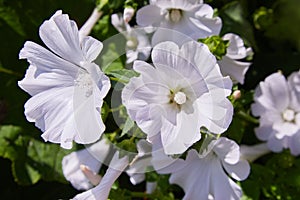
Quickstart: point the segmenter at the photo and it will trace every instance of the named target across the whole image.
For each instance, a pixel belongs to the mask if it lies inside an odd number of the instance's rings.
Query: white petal
[[[170,41],[174,42],[180,46],[185,43],[194,39],[188,35],[176,30],[169,28],[165,28],[159,27],[155,32],[152,37],[151,44],[153,47],[162,42],[169,41]]]
[[[206,17],[200,17],[192,18],[194,17],[189,18],[189,19],[193,25],[193,26],[197,27],[198,30],[192,34],[189,36],[195,39],[204,38],[214,35],[218,35],[220,32],[222,25],[221,17],[220,19],[219,17],[213,18],[209,18],[205,16]]]
[[[239,146],[232,140],[228,139],[224,137],[220,137],[216,142],[213,148],[213,150],[222,161],[223,159],[225,163],[231,164],[235,164],[239,161],[240,155]]]
[[[164,79],[165,84],[169,85],[174,88],[179,87],[184,88],[192,92],[194,96],[198,97],[209,90],[206,85],[206,82],[199,71],[198,67],[198,63],[195,63],[193,57],[187,56],[187,52],[195,52],[196,49],[201,49],[201,45],[197,44],[193,42],[189,42],[183,45],[180,50],[176,43],[170,42],[164,42],[157,45],[153,48],[152,55],[152,60],[155,66],[159,71],[165,75]],[[206,56],[200,53],[196,56]],[[169,79],[171,75],[172,79]]]
[[[164,150],[166,154],[180,154],[187,150],[190,146],[196,142],[201,139],[200,128],[200,126],[198,118],[198,110],[194,110],[194,112],[190,114],[188,114],[183,111],[177,114],[177,120],[176,118],[177,124],[175,125],[173,124],[163,118],[162,124],[161,135],[162,143]],[[184,133],[186,134],[181,134]]]
[[[223,166],[229,175],[236,180],[241,181],[246,179],[250,173],[250,167],[249,163],[245,160],[241,160],[237,163],[232,165],[227,163],[223,162]]]
[[[56,15],[52,17],[41,25],[39,33],[41,38],[48,48],[49,48],[58,55],[72,63],[79,64],[80,62],[85,60],[82,52],[80,46],[78,30],[77,26],[75,22],[69,19],[68,15],[64,14]]]
[[[59,73],[60,74],[69,75],[73,77],[76,77],[78,71],[78,67],[71,63],[62,59],[46,49],[35,43],[27,41],[24,45],[24,46],[21,50],[19,56],[20,59],[27,59],[31,65],[35,66],[38,70],[37,74],[38,73],[47,72]]]
[[[26,72],[25,76],[22,80],[18,82],[19,87],[30,94],[32,96],[33,96],[46,90],[48,90],[52,88],[58,88],[69,87],[73,85],[74,83],[73,77],[66,75],[58,73],[49,72],[48,74],[47,72],[41,73],[35,66],[31,65],[30,65]]]
[[[138,59],[139,52],[131,50],[128,50],[126,53],[127,60],[126,61],[127,64],[131,63]]]
[[[247,51],[245,47],[244,48],[244,43],[242,39],[237,35],[236,34],[228,33],[229,34],[225,34],[222,38],[224,40],[229,40],[229,46],[227,49],[227,51],[226,56],[232,59],[242,59],[246,57],[247,55]]]
[[[96,109],[96,101],[102,101],[98,99],[96,99],[94,94],[87,96],[85,88],[75,87],[74,90],[73,104],[74,116],[76,127],[78,134],[75,141],[78,143],[81,143],[86,144],[94,142],[98,140],[105,129],[105,126],[101,118],[101,114],[99,109]],[[93,87],[97,87],[94,83]],[[88,114],[89,117],[84,117]],[[95,91],[97,90],[93,90],[93,94]]]
[[[64,88],[54,88],[40,93],[34,96],[27,101],[25,105],[25,113],[27,120],[31,122],[35,122],[37,127],[46,132],[42,135],[45,140],[57,143],[61,143],[61,138],[62,132],[65,127],[65,123],[69,120],[70,116],[72,116],[72,101],[71,99],[73,90],[69,87]],[[72,142],[72,137],[73,139],[75,133],[68,133],[71,141],[68,141],[68,143]]]
[[[223,102],[215,103],[214,105],[215,107],[219,107],[222,109],[226,110],[226,112],[220,120],[215,120],[214,118],[210,118],[207,116],[213,116],[217,114],[217,113],[213,112],[217,110],[218,109],[211,109],[209,113],[204,113],[201,109],[201,108],[205,108],[206,104],[202,104],[200,100],[198,103],[199,104],[198,106],[200,110],[200,115],[199,119],[202,127],[203,126],[206,127],[210,132],[218,134],[222,133],[227,130],[232,120],[233,112],[233,107],[231,103],[226,99],[224,99]]]
[[[262,105],[268,109],[274,109],[279,111],[283,111],[288,107],[289,103],[289,95],[287,82],[284,76],[280,73],[273,73],[265,79],[265,81],[260,83],[261,90],[262,94],[257,101],[259,101]]]
[[[137,24],[141,26],[149,26],[151,25],[156,26],[160,23],[163,18],[163,17],[161,14],[161,9],[158,7],[154,5],[147,5],[138,10],[136,16]]]
[[[77,195],[72,199],[77,200],[88,200],[86,199],[93,200],[107,200],[110,190],[113,184],[121,174],[127,166],[128,164],[128,157],[126,156],[120,159],[119,158],[119,152],[117,152],[113,157],[109,167],[102,179],[99,185],[92,189]]]
[[[238,200],[240,199],[242,195],[242,191],[240,187],[234,182],[229,178],[227,176],[222,168],[222,166],[220,165],[214,164],[216,165],[211,165],[211,172],[212,170],[211,177],[211,193],[214,198],[214,199],[231,200]]]
[[[89,36],[83,38],[81,46],[82,46],[82,50],[87,61],[92,62],[95,60],[100,53],[103,47],[103,44],[99,41]]]
[[[170,176],[169,182],[173,184],[176,184],[182,187],[185,193],[185,195],[183,199],[188,200],[207,199],[209,192],[210,183],[209,182],[211,170],[211,166],[210,164],[206,162],[202,162],[199,159],[197,152],[194,150],[189,150],[187,158],[185,162],[185,167],[181,169],[179,169]],[[216,163],[211,163],[214,164],[218,164]]]
[[[277,138],[281,138],[285,136],[291,136],[295,134],[300,128],[296,124],[288,122],[279,123],[275,121],[275,122],[272,127],[273,127],[273,128],[276,132],[276,136]]]
[[[131,165],[130,166],[128,170],[126,170],[126,173],[130,176],[130,180],[133,185],[140,183],[145,180],[145,174],[147,167],[151,166],[151,156],[150,158],[149,156],[144,158],[142,157],[137,160]]]
[[[244,81],[245,75],[251,63],[245,62],[236,61],[226,56],[225,56],[221,59],[223,60],[218,61],[219,66],[220,64],[220,69],[223,75],[225,76],[229,75],[232,79],[242,84],[244,83]]]
[[[111,15],[111,24],[120,32],[126,31],[126,27],[121,13],[117,13],[119,14],[115,14]]]

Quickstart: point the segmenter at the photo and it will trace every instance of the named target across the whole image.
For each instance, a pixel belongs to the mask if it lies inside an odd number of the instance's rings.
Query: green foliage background
[[[52,15],[56,10],[61,9],[77,22],[79,28],[90,15],[97,2],[90,0],[21,0],[0,0],[0,123],[0,189],[1,199],[68,199],[74,196],[77,192],[65,181],[61,171],[61,158],[70,151],[60,149],[59,145],[46,143],[41,140],[39,130],[25,120],[23,105],[30,96],[18,88],[17,81],[22,79],[28,66],[26,61],[18,59],[18,54],[25,41],[29,40],[42,44],[38,36],[38,29],[41,23]],[[232,32],[240,35],[248,46],[254,49],[253,63],[246,76],[245,85],[237,87],[242,90],[242,98],[234,102],[236,115],[230,128],[225,134],[239,143],[254,144],[258,142],[254,136],[253,128],[257,125],[255,119],[251,121],[243,117],[242,113],[249,114],[249,109],[252,99],[252,92],[258,83],[271,73],[281,70],[287,76],[293,71],[299,70],[300,62],[300,0],[206,0],[216,11],[223,21],[222,33]],[[245,194],[244,199],[300,199],[300,159],[290,156],[289,151],[278,154],[268,154],[252,164],[252,172],[248,179],[241,184]],[[124,2],[120,0],[110,1],[103,9],[104,15],[94,28],[92,35],[102,41],[112,36],[118,32],[110,25],[110,14],[122,11]],[[177,186],[166,188],[164,184],[164,178],[156,176],[155,180],[160,179],[159,191],[155,198],[160,199],[164,193],[166,199],[180,198],[182,192]],[[125,61],[121,58],[112,65],[104,69],[105,73],[118,79],[127,72],[121,64]],[[127,190],[116,189],[112,190],[111,199],[127,194]],[[120,182],[126,188],[139,190],[140,186],[132,187],[123,175]],[[140,7],[148,1],[135,0],[135,6]],[[116,50],[115,46],[104,50],[103,54],[109,55],[111,50]],[[110,125],[107,130],[114,130],[114,125]],[[172,191],[176,196],[167,195]],[[135,75],[129,72],[128,78]],[[133,123],[127,120],[127,125]],[[123,77],[124,82],[129,81]],[[106,63],[104,57],[102,62]]]

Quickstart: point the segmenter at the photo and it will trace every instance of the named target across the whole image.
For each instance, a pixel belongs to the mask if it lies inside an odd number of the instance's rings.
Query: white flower
[[[147,34],[144,29],[138,28],[133,28],[127,23],[125,23],[123,19],[121,14],[113,14],[111,17],[111,22],[114,27],[122,34],[123,34],[126,39],[126,56],[127,58],[126,63],[129,64],[138,59],[141,60],[146,60],[148,59],[150,55],[151,47],[149,39]]]
[[[63,148],[71,148],[73,140],[76,142],[85,144],[94,142],[98,140],[105,129],[100,113],[103,101],[110,87],[109,78],[104,75],[97,65],[93,62],[96,58],[102,49],[102,43],[91,37],[84,37],[81,43],[79,40],[78,29],[74,21],[69,20],[69,16],[58,10],[52,17],[41,25],[39,32],[41,38],[50,51],[35,43],[27,41],[19,55],[21,59],[27,59],[30,65],[23,80],[18,83],[20,87],[32,96],[25,105],[25,114],[28,121],[32,122],[44,132],[42,136],[44,140],[56,143],[60,143]]]
[[[157,0],[153,1],[150,1],[150,5],[143,7],[137,11],[137,24],[144,27],[151,26],[159,28],[156,31],[153,36],[152,43],[153,46],[158,43],[164,41],[172,41],[180,44],[189,37],[195,40],[213,35],[218,35],[221,29],[222,24],[221,19],[217,17],[213,17],[214,11],[209,5],[205,4],[201,1],[187,0]]]
[[[176,184],[182,187],[185,193],[183,200],[214,199],[219,200],[219,199],[226,200],[239,200],[242,195],[242,190],[231,178],[240,181],[246,179],[250,172],[250,167],[247,161],[243,160],[239,160],[240,158],[239,146],[233,141],[222,137],[217,140],[214,140],[210,143],[205,151],[199,154],[195,149],[189,150],[186,160],[178,159],[171,165],[165,168],[163,173],[171,173],[169,181],[172,184]],[[232,177],[228,178],[228,174]]]
[[[250,62],[246,62],[236,61],[238,60],[246,58],[248,54],[252,51],[251,48],[246,48],[245,49],[243,40],[237,35],[230,33],[226,34],[221,38],[224,40],[229,40],[229,47],[227,48],[227,52],[225,56],[223,56],[221,60],[218,61],[219,66],[220,64],[220,69],[223,75],[225,76],[229,75],[232,79],[232,80],[240,83],[243,84],[244,82],[245,75],[248,69],[251,64]]]
[[[226,97],[230,94],[232,83],[228,77],[224,78],[221,74],[215,58],[209,51],[206,46],[193,41],[184,44],[180,49],[174,42],[167,42],[161,43],[154,47],[152,54],[152,59],[154,66],[141,61],[135,61],[133,66],[134,70],[141,74],[140,76],[132,78],[122,91],[122,99],[123,103],[127,109],[128,114],[147,135],[147,139],[153,143],[153,138],[157,135],[161,136],[162,143],[166,154],[177,154],[182,153],[190,146],[201,138],[200,127],[204,126],[214,133],[218,134],[224,132],[228,127],[232,119],[233,107]]]
[[[113,157],[108,168],[99,185],[95,187],[94,188],[84,192],[77,195],[72,199],[77,200],[107,200],[109,195],[109,193],[113,184],[125,169],[127,167],[128,163],[128,158],[127,156],[120,158],[119,157],[119,152],[116,152]]]
[[[86,148],[72,153],[64,157],[62,161],[62,167],[63,173],[66,179],[71,182],[74,188],[78,190],[87,190],[98,184],[96,184],[92,181],[90,179],[84,172],[88,169],[90,171],[97,173],[100,169],[101,166],[109,152],[110,145],[108,144],[106,139],[102,139],[102,140]]]
[[[296,146],[300,145],[299,137],[300,131],[300,101],[297,99],[296,94],[293,89],[296,87],[292,81],[288,82],[280,72],[269,75],[263,83],[262,81],[256,89],[254,97],[255,102],[251,108],[254,116],[260,117],[260,125],[255,131],[258,138],[263,141],[267,141],[267,144],[270,149],[275,152],[280,152],[284,148],[290,148],[292,155],[300,155],[300,149]]]

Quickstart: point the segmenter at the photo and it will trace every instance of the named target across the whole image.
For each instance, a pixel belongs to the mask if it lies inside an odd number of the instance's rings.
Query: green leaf
[[[224,55],[226,55],[227,49],[228,45],[229,47],[229,42],[228,40],[224,40],[219,36],[212,36],[202,39],[197,40],[207,45],[211,53],[215,55],[218,60],[221,60]]]
[[[119,82],[126,83],[128,83],[132,77],[135,77],[139,75],[138,73],[132,70],[122,69],[118,70],[108,71],[107,74],[111,75],[117,78]]]
[[[37,183],[41,179],[49,181],[53,181],[66,182],[62,172],[61,162],[63,157],[72,151],[62,149],[59,145],[53,144],[49,144],[39,141],[28,136],[23,134],[22,128],[15,126],[8,125],[0,127],[0,156],[6,158],[10,159],[12,162],[12,172],[14,176],[15,181],[23,185],[29,185]]]
[[[128,133],[128,131],[130,131],[134,126],[134,122],[129,116],[126,120],[122,130],[121,136],[119,137],[121,137]]]
[[[249,45],[255,49],[257,48],[256,42],[255,40],[253,28],[249,22],[246,18],[247,18],[246,14],[247,12],[246,8],[243,7],[240,1],[233,1],[233,2],[226,4],[220,11],[220,17],[221,17],[223,21],[222,34],[226,33],[231,32],[235,33],[241,36],[245,41],[245,43]]]
[[[18,157],[18,151],[15,147],[14,144],[17,140],[22,129],[20,127],[12,126],[1,126],[0,129],[0,156],[6,158],[7,158],[13,161],[17,159]]]
[[[111,43],[107,44],[104,43],[104,47],[106,47],[102,52],[99,57],[101,59],[100,61],[98,60],[95,62],[100,62],[100,67],[101,65],[102,70],[105,74],[109,74],[112,72],[124,69],[123,63],[120,57],[121,57],[121,54],[119,54],[116,48],[117,45],[115,43]]]
[[[0,0],[0,19],[1,19],[7,23],[13,30],[21,36],[24,37],[25,35],[25,33],[22,24],[21,25],[19,17],[17,13],[14,9],[13,9],[4,5],[2,0],[1,2]]]
[[[101,117],[103,121],[104,122],[105,122],[110,112],[110,108],[108,104],[107,105],[106,101],[104,101],[101,109]]]

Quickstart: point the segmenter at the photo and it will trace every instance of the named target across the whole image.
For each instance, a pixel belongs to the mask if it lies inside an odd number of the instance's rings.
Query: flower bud
[[[127,23],[131,20],[135,12],[135,10],[131,7],[127,7],[124,9],[123,16],[124,22]]]
[[[240,98],[241,96],[241,91],[239,90],[235,90],[232,95],[233,99],[236,100]]]
[[[84,175],[88,178],[91,183],[95,186],[99,184],[102,178],[102,177],[95,172],[91,170],[88,166],[84,165],[80,165],[80,168]]]

